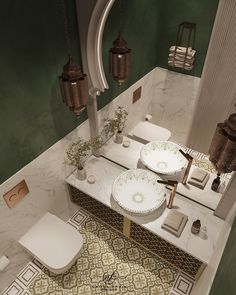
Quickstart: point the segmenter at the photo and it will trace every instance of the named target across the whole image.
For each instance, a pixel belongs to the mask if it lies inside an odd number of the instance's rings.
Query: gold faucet
[[[187,181],[191,166],[193,161],[193,157],[187,153],[186,153],[180,149],[179,148],[179,152],[188,160],[188,164],[183,177],[182,182],[183,185],[186,185]]]
[[[159,180],[156,181],[159,183],[160,183],[172,186],[171,195],[170,193],[169,201],[167,205],[167,208],[172,209],[173,203],[177,188],[178,183],[177,181],[169,180],[165,181]]]

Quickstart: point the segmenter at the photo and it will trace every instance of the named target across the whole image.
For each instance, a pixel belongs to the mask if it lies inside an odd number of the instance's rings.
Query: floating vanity
[[[217,243],[220,233],[223,228],[224,221],[214,215],[214,210],[222,194],[213,192],[210,194],[206,193],[198,194],[198,200],[195,199],[196,192],[192,191],[189,197],[184,196],[184,191],[179,183],[180,193],[176,194],[173,208],[188,216],[188,220],[180,237],[177,237],[161,227],[170,210],[166,206],[166,201],[162,204],[160,208],[148,214],[142,215],[135,214],[128,211],[119,206],[112,196],[112,186],[117,177],[129,169],[133,169],[142,166],[139,161],[140,153],[143,144],[130,139],[130,148],[123,147],[121,144],[115,144],[112,139],[102,148],[102,156],[99,158],[92,156],[87,160],[85,165],[88,176],[93,175],[96,179],[95,183],[91,184],[86,181],[81,181],[76,178],[76,175],[72,174],[66,179],[70,192],[72,201],[73,201],[100,219],[128,237],[136,241],[157,255],[165,259],[195,279],[198,279],[205,267],[209,262]],[[207,232],[205,236],[192,234],[191,231],[192,222],[200,218],[202,226],[206,226]],[[201,161],[196,159],[194,163],[199,167]],[[216,177],[213,173],[210,177]],[[208,188],[203,191],[207,193]],[[202,192],[199,188],[197,192]],[[196,153],[192,150],[192,154]]]

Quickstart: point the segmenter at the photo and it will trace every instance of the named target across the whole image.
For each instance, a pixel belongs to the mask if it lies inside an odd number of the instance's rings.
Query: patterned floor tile
[[[20,295],[24,292],[24,288],[16,281],[15,281],[6,289],[4,290],[6,291],[3,291],[2,295]]]
[[[27,287],[38,274],[42,271],[35,263],[31,262],[20,272],[20,273],[17,277],[21,284],[22,284]]]
[[[81,208],[81,209],[76,212],[68,222],[69,223],[72,225],[73,225],[77,228],[85,221],[88,216],[88,213]]]
[[[174,294],[175,295],[188,295],[190,294],[193,287],[194,281],[190,278],[184,274],[180,273],[179,273],[176,278],[176,279],[172,288],[172,290],[170,295]]]
[[[1,295],[91,295],[168,295],[189,295],[191,291],[193,284],[192,280],[180,273],[177,269],[161,259],[154,256],[136,243],[126,238],[83,210],[79,210],[68,222],[80,231],[84,239],[84,244],[77,262],[64,274],[56,275],[47,270],[40,262],[35,259],[26,266],[19,274],[16,279]]]
[[[40,262],[39,262],[35,257],[32,261],[33,264],[41,270],[44,268],[43,264]]]
[[[148,252],[109,227],[94,217],[88,215],[85,220],[78,218],[84,222],[78,224],[79,231],[87,238],[76,263],[67,273],[60,275],[54,275],[46,269],[34,279],[28,288],[31,295],[51,294],[73,294],[93,295],[106,294],[110,295],[117,294],[133,294],[137,295],[150,294],[168,294],[178,274],[178,270],[160,259],[152,257]],[[73,221],[80,216],[80,214],[73,215]]]

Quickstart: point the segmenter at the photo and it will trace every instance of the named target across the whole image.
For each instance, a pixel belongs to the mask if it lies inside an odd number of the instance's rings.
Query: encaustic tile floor
[[[3,291],[2,295],[40,295],[44,294],[63,295],[118,295],[122,294],[131,295],[162,295],[166,294],[173,295],[189,295],[193,286],[193,281],[188,277],[177,269],[148,251],[133,241],[128,239],[80,208],[73,217],[67,222],[78,230],[83,234],[84,244],[77,262],[64,274],[56,275],[52,273],[44,267],[35,259],[28,263],[26,267],[21,271],[13,283]]]

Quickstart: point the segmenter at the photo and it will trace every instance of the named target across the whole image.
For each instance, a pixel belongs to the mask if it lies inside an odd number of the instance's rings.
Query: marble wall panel
[[[12,263],[1,273],[0,280],[0,291],[2,290],[14,280],[15,276],[20,270],[29,260],[29,256],[20,246],[17,241],[45,212],[50,211],[65,220],[69,218],[75,211],[78,207],[70,202],[67,188],[65,184],[64,179],[72,172],[73,167],[68,166],[65,162],[65,152],[70,142],[79,136],[85,139],[89,137],[89,123],[87,120],[74,130],[47,150],[2,184],[0,186],[0,255],[7,255]],[[173,140],[184,142],[187,132],[188,127],[186,123],[190,121],[193,110],[199,78],[189,76],[171,72],[160,68],[156,68],[134,84],[102,109],[98,113],[99,126],[102,127],[105,118],[112,116],[114,111],[118,105],[123,106],[129,113],[127,125],[123,133],[128,133],[141,119],[142,121],[147,113],[151,113],[153,116],[152,122],[170,129],[172,133]],[[22,180],[24,178],[28,186],[30,192],[21,202],[11,209],[8,208],[2,196],[6,192]],[[142,85],[142,91],[141,98],[133,105],[133,92]]]
[[[156,68],[153,77],[153,96],[149,108],[149,112],[153,115],[152,122],[168,129],[172,132],[171,140],[184,144],[186,144],[187,137],[191,124],[197,98],[197,94],[200,81],[200,78],[178,73],[170,71],[160,68]]]

